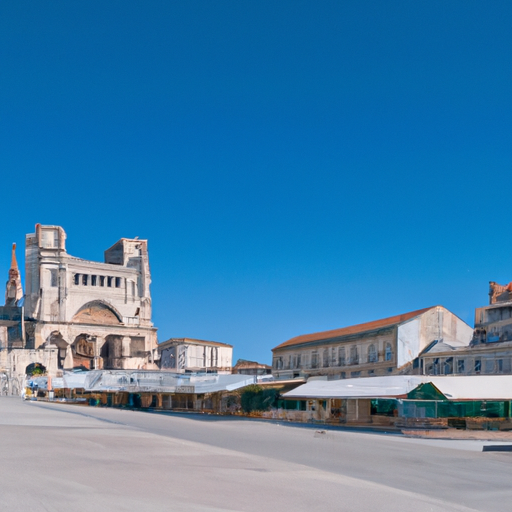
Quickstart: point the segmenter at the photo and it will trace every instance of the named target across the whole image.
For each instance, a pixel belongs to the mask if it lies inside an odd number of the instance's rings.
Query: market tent
[[[428,381],[432,384],[449,400],[512,400],[512,375],[479,375],[475,376],[453,376],[429,377]]]
[[[311,379],[305,384],[283,395],[284,398],[317,398],[322,399],[331,398],[335,399],[352,398],[385,398],[404,397],[419,385],[430,380],[430,377],[420,376],[389,376],[333,380],[332,381]]]
[[[447,400],[512,400],[512,375],[474,376],[412,376],[400,375],[398,376],[390,376],[359,378],[332,381],[324,380],[310,380],[305,384],[283,395],[283,397],[293,399],[302,398],[309,399],[313,398],[324,399],[331,398],[335,399],[374,398],[404,398],[421,385],[431,383]]]
[[[202,394],[223,391],[230,391],[255,383],[255,376],[238,374],[187,374],[159,371],[133,370],[97,370],[86,372],[84,387],[86,391],[96,392],[107,391],[113,392],[122,391],[131,393],[152,392]]]

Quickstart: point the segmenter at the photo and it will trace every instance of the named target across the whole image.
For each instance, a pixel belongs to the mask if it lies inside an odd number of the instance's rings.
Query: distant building
[[[324,376],[331,379],[362,377],[385,375],[420,373],[419,356],[423,351],[436,342],[440,342],[451,348],[468,346],[473,336],[473,329],[458,317],[442,306],[435,306],[375,321],[334,330],[304,335],[293,338],[273,348],[273,375],[280,379],[288,379],[298,377]]]
[[[512,374],[512,283],[505,285],[500,285],[494,282],[490,282],[489,299],[489,305],[475,309],[475,326],[472,340],[469,346],[455,348],[442,343],[437,343],[424,352],[421,358],[422,373],[429,375],[446,375],[457,374],[461,375],[498,374]]]
[[[156,368],[153,358],[156,347],[156,331],[151,320],[150,273],[146,240],[123,238],[104,252],[104,262],[94,262],[71,256],[66,252],[66,234],[60,226],[36,224],[35,233],[26,235],[25,266],[25,297],[21,298],[21,283],[14,254],[6,290],[6,305],[0,308],[0,370],[9,381],[11,392],[18,391],[28,366],[37,362],[53,376],[60,370],[82,367],[88,369]]]
[[[489,299],[489,305],[475,309],[475,329],[474,344],[487,344],[507,342],[512,342],[512,283],[503,286],[494,282],[490,282]]]
[[[235,365],[232,370],[232,373],[236,374],[240,374],[261,376],[268,375],[272,374],[272,366],[242,359],[238,359],[237,363]]]
[[[160,357],[160,369],[165,370],[179,372],[206,372],[231,373],[233,345],[211,341],[193,339],[189,338],[172,338],[158,345],[158,350]]]

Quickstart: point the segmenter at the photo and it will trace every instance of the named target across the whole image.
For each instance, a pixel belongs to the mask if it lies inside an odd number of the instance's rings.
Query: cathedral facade
[[[25,292],[24,297],[14,252],[7,285],[5,306],[0,308],[0,371],[10,391],[17,391],[20,379],[29,364],[40,364],[52,376],[63,370],[80,369],[127,369],[156,368],[154,360],[157,344],[156,330],[151,319],[150,272],[146,240],[122,238],[104,252],[104,262],[90,261],[72,256],[66,252],[66,234],[62,227],[36,224],[35,233],[26,235],[25,264]]]

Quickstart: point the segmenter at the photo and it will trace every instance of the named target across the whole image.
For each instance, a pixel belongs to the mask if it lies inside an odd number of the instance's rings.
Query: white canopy
[[[200,394],[221,391],[230,391],[255,383],[255,377],[250,375],[230,374],[185,374],[161,371],[129,370],[95,370],[86,373],[84,387],[86,391],[102,391],[151,392],[158,392]]]
[[[475,376],[446,376],[430,377],[429,380],[444,396],[451,400],[512,400],[512,375],[479,375]]]
[[[411,376],[402,375],[349,379],[329,381],[323,380],[312,380],[284,394],[284,398],[317,398],[321,399],[332,398],[402,398],[421,384],[431,383],[447,398],[451,400],[512,400],[512,375],[472,376]]]
[[[57,389],[61,388],[70,389],[81,388],[91,392],[107,391],[111,392],[122,391],[135,393],[140,392],[158,392],[196,394],[202,394],[223,391],[231,391],[255,383],[256,376],[237,374],[187,374],[159,371],[131,370],[95,370],[80,372],[65,372],[62,378],[52,378],[52,388]],[[45,376],[32,379],[32,382],[36,383],[40,389],[47,389],[47,382],[48,378]]]
[[[384,376],[382,377],[356,378],[330,381],[322,380],[311,380],[306,383],[282,395],[286,398],[392,398],[405,395],[414,389],[423,382],[429,381],[425,378],[420,376]]]

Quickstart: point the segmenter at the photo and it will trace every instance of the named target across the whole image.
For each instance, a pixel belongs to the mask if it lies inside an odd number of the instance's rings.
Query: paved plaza
[[[2,397],[0,401],[0,501],[3,510],[40,512],[96,511],[213,511],[228,510],[251,511],[371,511],[385,512],[510,511],[512,500],[512,452],[481,452],[491,442],[411,439],[402,436],[338,430],[324,430],[228,417],[162,414],[22,401],[18,398]]]

